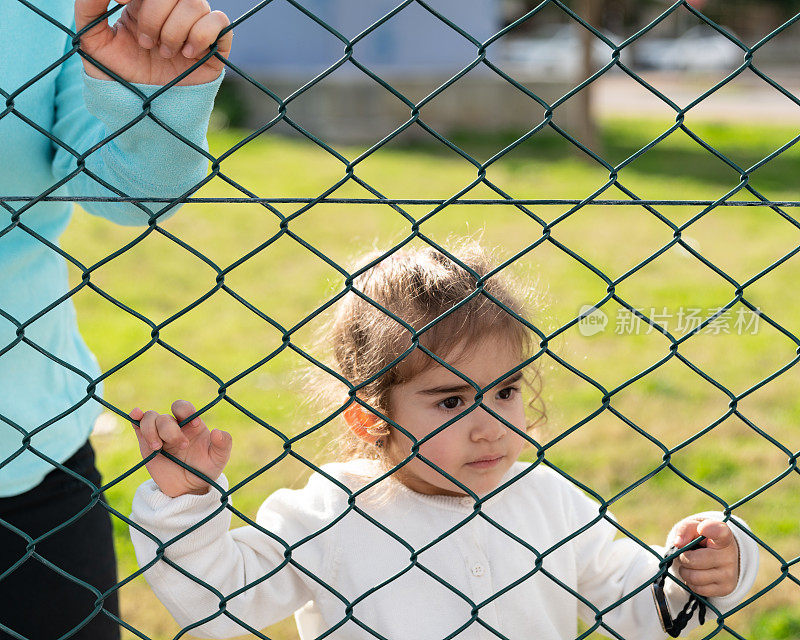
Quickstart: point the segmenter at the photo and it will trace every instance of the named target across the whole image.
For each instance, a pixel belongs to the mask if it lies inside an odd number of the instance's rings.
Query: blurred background
[[[165,411],[176,397],[207,406],[206,421],[234,434],[234,453],[226,473],[235,484],[253,476],[234,496],[238,508],[252,517],[265,496],[282,486],[302,486],[314,465],[333,459],[330,444],[341,424],[314,428],[330,409],[304,383],[305,357],[282,346],[282,331],[291,332],[293,344],[325,363],[330,355],[316,341],[327,314],[317,310],[345,287],[341,271],[367,250],[389,250],[414,234],[412,246],[429,239],[447,248],[456,236],[480,236],[536,296],[533,318],[553,351],[540,359],[548,421],[535,435],[550,461],[603,496],[624,526],[641,539],[661,545],[672,523],[692,512],[730,507],[750,524],[763,548],[755,601],[726,619],[718,638],[785,640],[800,638],[800,495],[796,459],[800,444],[797,354],[800,330],[798,201],[800,96],[800,2],[589,0],[569,3],[480,0],[391,1],[303,0],[299,3],[215,0],[212,4],[236,20],[234,50],[209,137],[216,175],[196,195],[213,201],[189,203],[156,233],[119,227],[87,215],[76,215],[62,246],[87,267],[133,242],[125,252],[91,272],[94,285],[161,326],[160,340],[105,380],[105,399],[125,414],[134,406]],[[151,327],[85,287],[74,296],[82,332],[106,372],[151,342]],[[119,415],[106,411],[98,422],[93,439],[111,505],[125,516],[144,470],[125,475],[140,459],[134,436]],[[181,631],[139,576],[121,587],[123,617],[135,630],[124,637],[175,638]],[[114,518],[121,581],[137,571],[124,519]],[[311,430],[279,464],[261,473],[283,450],[283,442],[265,424],[290,437]],[[347,199],[394,198],[395,204],[310,202],[324,195]],[[297,638],[292,619],[264,631],[276,640]],[[436,205],[455,196],[495,203]],[[673,465],[638,483],[661,466],[667,448]],[[718,202],[765,203],[760,206],[709,206]],[[713,620],[693,639],[716,634]],[[595,28],[602,39],[577,22],[570,10]],[[403,9],[370,31],[369,27],[401,5]],[[671,348],[713,315],[706,328]],[[75,285],[83,273],[70,264]],[[509,197],[530,204],[501,205]]]
[[[626,66],[679,102],[706,81],[722,79],[743,63],[744,49],[684,8],[657,22],[672,3],[656,0],[580,0],[565,3],[605,36],[600,40],[554,3],[516,0],[438,0],[427,5],[482,43],[489,40],[485,55],[491,63],[550,104],[610,63],[615,46],[623,45],[619,57]],[[367,6],[357,0],[310,0],[302,5],[338,32],[336,36],[285,0],[275,0],[257,10],[236,28],[237,46],[230,60],[283,99],[343,59],[343,37],[353,39],[352,58],[386,81],[415,104],[475,60],[477,46],[417,3],[410,4],[376,29],[368,29],[395,8],[393,0],[376,0]],[[407,106],[354,64],[342,64],[317,85],[292,100],[290,114],[327,140],[368,142],[409,116]],[[425,121],[444,133],[467,128],[498,132],[529,123],[538,114],[530,98],[487,65],[480,64],[426,106]],[[649,94],[643,95],[619,67],[615,67],[555,111],[556,121],[591,136],[591,118],[614,112],[646,114],[655,106]],[[691,5],[749,47],[789,20],[800,7],[794,0],[767,0],[760,2],[694,0]],[[771,114],[787,117],[796,115],[791,102],[777,98],[749,73],[691,114],[730,118]],[[755,51],[752,64],[790,88],[796,88],[800,48],[792,30],[786,30]],[[277,113],[276,103],[250,82],[230,73],[226,85],[238,107],[227,115],[236,123],[259,128]],[[235,18],[254,8],[250,2],[223,0],[215,4]],[[428,134],[419,129],[411,130],[422,138]],[[650,26],[640,39],[631,37]],[[506,28],[501,38],[490,38]]]

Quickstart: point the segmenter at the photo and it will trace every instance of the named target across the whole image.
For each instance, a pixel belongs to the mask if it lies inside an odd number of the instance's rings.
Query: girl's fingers
[[[139,10],[136,17],[137,27],[137,41],[142,48],[151,49],[158,44],[162,27],[172,12],[176,4],[183,0],[142,0]]]
[[[142,457],[147,457],[152,451],[152,449],[144,437],[140,426],[134,423],[133,424],[134,434],[136,435]],[[141,421],[144,415],[143,411],[137,407],[132,410],[129,415],[133,421]]]
[[[149,446],[151,450],[156,450],[160,448],[162,444],[161,439],[158,434],[158,430],[156,426],[156,419],[159,415],[156,411],[149,410],[143,414],[139,421],[140,425],[139,431],[141,436]]]
[[[191,402],[184,400],[176,400],[171,406],[171,411],[173,415],[178,422],[183,422],[197,412],[194,406]],[[204,426],[202,419],[198,415],[189,423],[184,426],[184,430],[188,427],[195,427]]]
[[[685,552],[679,556],[679,560],[682,566],[692,569],[710,569],[719,565],[720,561],[718,550],[713,549],[704,548]]]
[[[231,24],[228,18],[222,11],[214,11],[199,19],[192,27],[182,49],[182,54],[187,58],[198,58],[207,53],[209,48],[217,39],[221,30]],[[227,32],[220,40],[220,53],[225,56],[231,50],[232,32]]]
[[[224,431],[214,429],[210,435],[209,449],[208,454],[212,461],[221,468],[225,466],[229,460],[232,448],[232,438],[230,434]]]
[[[713,549],[724,549],[734,544],[735,540],[732,532],[729,526],[725,523],[709,519],[702,522],[698,525],[698,533],[706,537],[706,547]]]
[[[718,578],[721,579],[721,575],[716,575],[720,572],[713,570],[695,570],[681,567],[679,570],[679,574],[686,584],[692,588],[698,587],[707,586],[716,582]]]
[[[683,520],[676,526],[673,544],[677,547],[682,547],[688,544],[699,536],[698,527],[701,521],[699,518],[691,517]]]
[[[211,12],[210,8],[206,0],[178,0],[174,5],[169,15],[165,17],[160,29],[160,44],[159,53],[166,58],[171,58],[182,49],[188,40],[191,30],[198,21]]]
[[[156,419],[156,426],[160,439],[170,448],[186,448],[188,445],[188,440],[181,430],[174,418],[170,415],[160,414]]]
[[[717,583],[713,583],[705,585],[694,585],[687,583],[691,590],[703,597],[721,597],[729,594],[731,590],[725,588],[724,586]]]
[[[724,596],[732,592],[736,585],[736,578],[730,570],[724,568],[720,568],[707,570],[696,570],[682,567],[678,570],[680,576],[687,586],[700,595],[709,597]]]
[[[110,0],[75,0],[75,13],[76,27],[78,31],[84,28],[107,12],[110,4]],[[109,28],[107,19],[101,21],[85,33],[82,37],[89,37],[102,32]],[[119,4],[126,4],[131,0],[119,0]]]
[[[229,30],[224,34],[220,38],[218,34],[217,49],[219,54],[223,57],[227,59],[232,47],[233,31]],[[227,15],[219,11],[214,11],[215,14],[220,14],[223,20],[219,21],[225,23],[222,29],[230,25],[230,21]]]

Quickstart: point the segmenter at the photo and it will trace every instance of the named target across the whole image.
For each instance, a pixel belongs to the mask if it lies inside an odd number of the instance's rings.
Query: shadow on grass
[[[676,130],[628,164],[624,170],[654,177],[680,178],[690,176],[694,180],[728,189],[739,182],[740,172],[715,155],[681,130]],[[745,171],[794,139],[798,132],[790,127],[779,127],[701,123],[689,127],[694,134]],[[596,153],[612,166],[617,166],[647,146],[667,129],[653,122],[620,120],[606,123],[600,128],[601,151]],[[600,165],[597,161],[551,129],[544,129],[507,152],[499,162],[520,163],[531,162],[583,162]],[[770,193],[796,190],[796,177],[800,172],[800,146],[792,144],[789,148],[753,172],[749,182],[758,191]],[[447,137],[451,142],[479,162],[485,162],[520,138],[520,133],[485,134],[470,132],[458,132]],[[455,152],[432,137],[431,141],[396,143],[392,148],[453,157]]]

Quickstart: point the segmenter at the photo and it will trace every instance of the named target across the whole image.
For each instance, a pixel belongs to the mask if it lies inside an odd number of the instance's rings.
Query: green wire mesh
[[[220,611],[181,631],[180,636],[216,616],[228,616],[258,638],[268,637],[226,610],[226,602],[290,565],[321,585],[342,603],[343,618],[320,639],[350,620],[378,638],[383,637],[353,615],[354,606],[373,592],[416,566],[469,604],[473,615],[447,638],[476,623],[500,639],[503,635],[480,618],[481,608],[516,586],[518,581],[478,603],[423,566],[418,556],[472,519],[481,518],[536,555],[536,564],[520,581],[541,572],[593,611],[595,620],[578,638],[585,638],[598,629],[615,638],[623,638],[602,619],[606,613],[656,582],[674,556],[663,558],[606,514],[611,505],[666,468],[716,503],[732,526],[739,526],[730,515],[797,470],[797,454],[765,432],[739,411],[737,403],[793,367],[800,359],[800,339],[747,299],[746,289],[800,252],[799,246],[742,283],[709,260],[682,237],[683,232],[719,206],[764,206],[798,229],[800,224],[783,209],[800,206],[800,201],[771,201],[751,185],[751,174],[796,144],[800,134],[750,167],[742,167],[701,138],[684,123],[687,113],[747,70],[800,107],[800,99],[756,67],[753,54],[800,19],[797,15],[749,47],[684,0],[676,1],[642,29],[617,45],[559,0],[546,0],[483,42],[475,38],[422,0],[406,0],[351,39],[347,38],[295,0],[286,1],[341,42],[341,58],[284,99],[229,61],[227,74],[235,74],[262,92],[265,101],[276,104],[278,115],[217,157],[197,147],[160,121],[150,110],[152,101],[217,53],[214,47],[202,60],[149,97],[97,62],[91,62],[142,99],[141,114],[84,153],[77,152],[14,108],[14,98],[73,55],[88,57],[79,47],[80,36],[26,0],[12,0],[24,5],[69,35],[74,46],[62,57],[11,93],[0,90],[5,102],[0,118],[16,116],[76,158],[77,169],[40,194],[0,196],[0,205],[10,215],[0,237],[17,228],[42,243],[80,271],[80,283],[29,319],[13,318],[0,307],[0,316],[16,326],[16,339],[0,348],[0,356],[23,343],[86,380],[86,395],[80,402],[40,425],[20,425],[0,416],[23,436],[21,447],[0,466],[28,450],[91,488],[92,499],[85,509],[57,528],[35,539],[5,522],[0,522],[27,541],[27,553],[0,580],[32,557],[95,595],[95,609],[79,626],[60,637],[66,640],[97,615],[107,616],[139,638],[149,637],[102,607],[105,594],[48,562],[36,552],[36,544],[72,523],[97,504],[158,543],[158,558],[219,597]],[[285,547],[284,562],[235,593],[223,595],[170,560],[166,553],[170,545],[202,525],[202,521],[172,540],[159,540],[99,499],[101,493],[121,482],[145,464],[144,460],[99,488],[31,446],[32,437],[89,401],[96,401],[126,421],[127,413],[97,395],[98,384],[158,344],[217,384],[218,395],[195,413],[199,416],[223,401],[283,442],[283,453],[228,490],[210,482],[223,495],[217,512],[227,509]],[[420,344],[419,338],[433,323],[417,331],[353,287],[356,277],[414,240],[427,243],[473,274],[477,282],[474,294],[446,313],[451,313],[475,296],[486,295],[510,313],[515,314],[482,288],[487,279],[547,242],[603,280],[607,294],[592,307],[550,333],[516,316],[538,339],[538,351],[503,378],[547,356],[603,394],[600,407],[545,444],[518,430],[482,403],[483,394],[493,385],[482,388]],[[350,383],[292,341],[296,333],[348,293],[359,295],[408,329],[412,345],[396,362],[417,348],[466,381],[475,391],[475,404],[420,440],[359,399],[356,392],[390,369],[390,365],[360,385]],[[380,416],[413,440],[412,454],[396,468],[416,457],[458,485],[475,500],[472,514],[425,547],[416,549],[366,513],[357,505],[357,497],[389,476],[388,472],[354,493],[297,452],[295,445],[336,418],[354,401]],[[536,453],[529,471],[540,465],[548,466],[597,500],[601,507],[594,521],[548,549],[537,550],[482,512],[482,503],[508,487],[504,484],[482,499],[419,453],[421,446],[466,413],[481,408],[526,439]],[[493,63],[486,48],[548,7],[556,8],[610,47],[611,55],[596,72],[550,104]],[[359,61],[353,50],[356,44],[411,4],[422,9],[474,46],[474,59],[416,104]],[[741,49],[741,65],[682,109],[621,61],[622,52],[677,11],[687,11]],[[474,68],[485,67],[542,107],[544,118],[530,130],[482,163],[426,123],[424,107]],[[674,125],[615,166],[556,124],[554,116],[560,106],[612,69],[620,70],[674,112]],[[351,161],[289,117],[290,103],[344,65],[352,65],[408,107],[408,120]],[[25,334],[28,326],[82,289],[89,289],[151,329],[150,342],[96,379],[43,349]],[[176,198],[132,198],[86,169],[85,158],[146,117],[209,159],[211,171],[204,180]],[[162,322],[157,324],[94,284],[93,273],[151,236],[157,233],[203,262],[217,274],[212,289]],[[326,527],[294,545],[289,545],[233,507],[228,496],[288,457],[325,476],[349,496],[348,509]],[[228,287],[225,278],[242,264],[286,236],[330,266],[344,279],[345,287],[334,297],[292,326],[284,326]],[[291,438],[228,396],[227,389],[285,351],[291,351],[349,387],[349,400],[323,420]],[[651,579],[606,609],[600,610],[542,566],[547,555],[603,519],[658,558],[661,569]],[[283,335],[280,346],[234,377],[226,381],[161,338],[160,332],[221,290]],[[680,339],[621,297],[618,286],[674,246],[680,247],[732,286],[735,296]],[[305,569],[292,556],[292,551],[327,530],[353,510],[406,548],[410,560],[406,569],[352,601]],[[617,387],[608,389],[552,351],[552,342],[594,311],[614,302],[670,341],[667,355]],[[670,448],[611,405],[615,395],[674,358],[728,397],[727,412],[690,438]],[[790,362],[739,395],[731,392],[679,351],[680,346],[712,324],[739,303],[794,343],[797,354]],[[222,161],[281,122],[343,164],[343,176],[317,196],[298,198],[261,198],[222,172]],[[675,467],[671,458],[731,416],[735,416],[785,456],[786,470],[748,495],[730,504]],[[603,412],[608,412],[661,450],[661,464],[607,500],[551,462],[547,455],[551,448]],[[419,127],[475,168],[474,180],[447,199],[389,199],[355,173],[358,165],[410,127]],[[552,229],[589,204],[616,206],[639,205],[672,230],[672,240],[614,280],[551,235]],[[607,182],[584,199],[515,199],[487,178],[487,169],[529,139],[546,130],[556,133],[608,173]],[[137,237],[95,264],[86,265],[24,224],[22,215],[38,202],[67,199],[75,201],[132,202],[148,215],[149,225]],[[428,219],[453,204],[487,204],[512,206],[540,227],[541,236],[481,278],[420,228]],[[619,181],[619,172],[678,129],[740,176],[738,184],[716,200],[644,200]],[[318,204],[384,204],[407,222],[409,235],[353,274],[291,230],[291,223]],[[162,215],[178,202],[258,203],[279,221],[279,231],[224,268],[158,224]],[[800,583],[790,571],[800,558],[784,558],[753,532],[742,530],[779,564],[779,576],[731,611],[723,614],[704,600],[710,611],[707,639],[723,632],[742,639],[726,620],[782,582]],[[51,194],[82,171],[117,195],[104,198],[65,198]],[[242,194],[238,197],[202,198],[192,196],[212,179],[220,179]],[[702,210],[682,224],[675,224],[656,208],[668,205],[692,205]],[[335,198],[330,195],[349,181],[365,188],[374,198]],[[567,205],[566,211],[548,224],[530,206]],[[493,199],[467,199],[468,192],[481,185],[498,195]],[[263,0],[232,23],[229,31],[273,2]],[[418,219],[406,211],[403,205],[425,205],[433,207]],[[274,205],[283,203],[301,205],[293,213],[284,216]],[[112,590],[118,590],[144,572],[150,564],[120,581]],[[86,29],[122,10],[118,4]],[[24,637],[0,625],[12,638]],[[609,197],[613,188],[624,197]],[[748,200],[732,198],[744,193]]]

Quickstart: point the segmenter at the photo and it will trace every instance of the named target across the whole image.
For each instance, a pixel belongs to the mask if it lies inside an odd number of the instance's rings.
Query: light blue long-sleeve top
[[[23,446],[28,433],[30,447],[56,461],[63,462],[85,443],[102,406],[91,395],[87,379],[47,356],[42,349],[96,380],[101,370],[79,334],[73,304],[69,298],[39,317],[35,316],[69,291],[65,258],[23,229],[22,224],[56,246],[74,208],[69,202],[40,202],[25,210],[14,225],[12,215],[27,203],[3,201],[11,196],[35,196],[51,188],[77,168],[76,157],[24,121],[24,116],[80,154],[142,114],[142,99],[117,82],[92,79],[86,75],[77,54],[19,93],[19,89],[73,48],[70,36],[17,0],[0,0],[0,142],[0,466],[0,496],[16,495],[36,486],[54,466]],[[131,197],[179,197],[206,176],[208,159],[146,118],[86,158],[84,167]],[[195,87],[174,87],[152,101],[152,113],[204,150],[208,120],[220,80]],[[148,215],[131,203],[82,203],[89,212],[123,225],[146,225]],[[60,196],[115,196],[83,171],[50,195]],[[35,0],[31,3],[74,31],[73,0]],[[158,87],[135,85],[150,96]],[[40,349],[21,341],[22,336]]]

